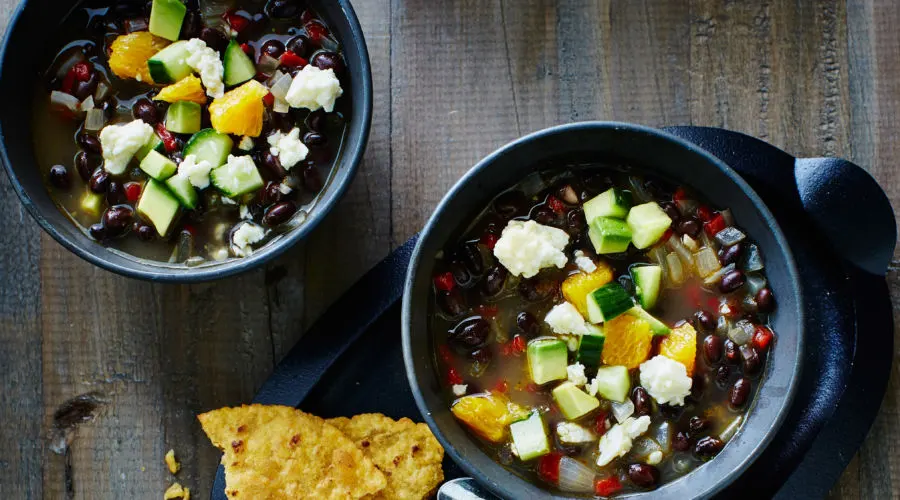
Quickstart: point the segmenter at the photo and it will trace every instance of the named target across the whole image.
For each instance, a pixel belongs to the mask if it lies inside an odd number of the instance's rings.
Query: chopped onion
[[[594,483],[596,476],[595,472],[588,466],[579,461],[567,456],[562,456],[559,463],[559,469],[558,488],[563,491],[570,492],[588,493],[593,492]]]
[[[280,60],[274,58],[269,55],[264,53],[260,57],[257,67],[258,71],[265,74],[268,74],[274,71],[278,68],[280,64]]]
[[[672,252],[667,255],[666,259],[670,284],[674,286],[679,286],[684,282],[685,278],[682,262],[676,253]]]
[[[735,264],[730,264],[724,267],[723,267],[711,275],[704,279],[704,285],[709,286],[715,285],[721,280],[724,275],[736,268]]]
[[[665,284],[668,280],[668,267],[666,259],[666,253],[663,245],[656,245],[649,250],[648,254],[655,263],[661,267],[663,280]]]
[[[95,104],[94,101],[93,96],[89,96],[82,101],[79,105],[80,110],[87,112],[95,108]]]
[[[735,227],[729,226],[720,231],[715,235],[715,239],[721,244],[726,247],[729,247],[738,243],[745,239],[745,234]]]
[[[635,407],[633,403],[630,399],[626,398],[624,403],[619,403],[612,400],[611,405],[612,412],[616,419],[618,423],[624,422],[625,419],[633,415]]]
[[[736,433],[742,423],[743,417],[742,415],[738,415],[733,419],[719,435],[719,439],[724,442],[728,442]]]
[[[697,271],[701,278],[705,278],[719,270],[721,266],[717,256],[714,251],[707,247],[704,247],[694,254],[694,259]]]
[[[169,263],[182,263],[189,259],[193,251],[193,237],[190,232],[183,229],[179,235],[177,243],[169,259]]]
[[[751,312],[757,312],[758,305],[755,299],[754,295],[746,295],[742,301],[742,306],[744,311]]]
[[[692,460],[689,455],[680,454],[676,454],[672,461],[673,469],[680,474],[683,474],[689,471],[693,468]]]
[[[726,226],[733,226],[735,221],[732,213],[730,209],[726,209],[722,211],[721,210],[720,214],[723,218],[725,223],[726,223]]]
[[[98,131],[102,129],[105,123],[105,118],[102,110],[97,108],[93,108],[88,111],[86,116],[85,125],[85,129],[91,131]]]
[[[287,102],[281,99],[275,98],[273,106],[273,111],[277,113],[289,113],[290,108]]]
[[[224,23],[223,15],[229,10],[231,1],[224,0],[205,0],[200,3],[200,8],[201,16],[206,26],[214,29],[223,25]]]
[[[685,247],[692,252],[696,252],[699,247],[697,241],[688,235],[686,233],[682,238],[682,242]]]
[[[754,244],[749,244],[745,252],[743,268],[745,272],[754,272],[764,270],[764,264],[758,246]]]
[[[748,291],[751,295],[755,296],[759,290],[766,287],[767,283],[766,279],[760,275],[756,274],[746,274],[746,282]]]
[[[684,265],[684,273],[686,278],[691,274],[694,268],[694,263],[693,256],[689,250],[684,246],[680,238],[675,235],[672,235],[667,242],[668,246],[678,255]]]
[[[58,108],[70,111],[72,114],[77,114],[79,110],[80,101],[75,97],[67,93],[56,91],[51,91],[50,97],[51,105]]]
[[[750,341],[755,331],[755,326],[747,320],[743,319],[736,322],[728,331],[728,337],[739,346],[745,344]]]
[[[730,321],[724,316],[719,316],[717,323],[716,329],[715,333],[720,336],[726,336],[729,331],[731,327]]]
[[[642,462],[652,453],[657,451],[662,452],[662,447],[656,441],[649,437],[644,436],[639,438],[634,441],[631,451],[633,457]]]
[[[700,236],[701,246],[705,246],[710,248],[714,250],[714,251],[718,251],[718,243],[705,232],[707,231],[701,231]]]
[[[682,214],[691,214],[695,213],[697,209],[699,204],[696,200],[688,199],[680,199],[674,202]]]
[[[671,446],[672,426],[664,420],[655,431],[655,437],[660,446],[663,453],[667,453],[671,451]]]
[[[94,102],[102,102],[106,98],[108,94],[110,89],[108,85],[107,85],[102,81],[98,83],[94,96]]]
[[[276,100],[285,100],[287,94],[290,87],[292,83],[292,79],[290,74],[282,74],[274,83],[270,89],[270,92],[275,96]]]
[[[629,183],[632,189],[632,194],[634,198],[642,203],[645,203],[653,200],[653,198],[643,185],[643,179],[632,175],[629,179]]]

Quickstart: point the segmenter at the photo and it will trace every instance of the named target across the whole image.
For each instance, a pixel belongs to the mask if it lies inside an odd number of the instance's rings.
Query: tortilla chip
[[[417,424],[406,418],[395,421],[381,414],[363,414],[350,418],[336,418],[325,421],[341,431],[357,444],[384,474],[387,478],[387,485],[385,489],[371,498],[378,499],[418,500],[430,496],[443,480],[442,462],[444,451],[425,423]]]
[[[351,440],[321,418],[284,406],[245,405],[239,408],[223,408],[198,415],[201,426],[215,446],[224,451],[222,462],[226,470],[226,497],[236,499],[299,499],[303,498],[332,499],[359,498],[379,492],[387,485],[385,477]]]

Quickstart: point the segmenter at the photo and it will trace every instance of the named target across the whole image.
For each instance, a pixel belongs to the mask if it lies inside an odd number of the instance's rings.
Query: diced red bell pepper
[[[608,412],[600,411],[595,418],[595,431],[599,437],[603,435],[608,431],[606,425],[608,417]]]
[[[709,207],[704,205],[700,205],[697,209],[697,218],[702,222],[709,222],[713,217],[713,212]]]
[[[125,184],[125,192],[127,200],[132,203],[137,202],[140,197],[142,191],[142,187],[140,183],[136,182],[130,182]]]
[[[612,476],[605,478],[596,480],[594,486],[595,494],[603,497],[607,497],[617,492],[622,489],[622,485],[617,476]]]
[[[263,99],[264,105],[267,107],[271,107],[274,105],[275,99],[274,95],[270,92],[269,91]]]
[[[247,55],[252,57],[253,55],[253,47],[246,43],[242,43],[240,46],[243,52]]]
[[[174,135],[166,129],[163,123],[158,123],[156,126],[156,131],[162,140],[165,148],[167,152],[171,153],[177,150],[178,146],[177,141]]]
[[[716,214],[712,219],[704,224],[704,230],[708,236],[713,237],[721,231],[726,227],[726,222],[722,214]]]
[[[73,72],[76,80],[81,82],[85,82],[89,80],[91,76],[92,72],[92,68],[88,63],[84,62],[80,62],[72,66],[71,70],[69,70]]]
[[[75,70],[74,72],[74,65],[66,74],[63,79],[60,90],[65,93],[72,94],[73,92],[74,86],[76,79]]]
[[[562,201],[554,196],[550,195],[547,199],[547,206],[554,212],[559,215],[561,215],[565,212],[566,208]]]
[[[511,342],[511,354],[520,354],[526,351],[527,345],[523,336],[519,335],[515,335]]]
[[[769,346],[774,338],[774,334],[770,328],[762,325],[757,325],[752,340],[753,344],[756,349],[761,352],[766,352]]]
[[[313,20],[303,25],[311,42],[319,46],[322,46],[322,40],[328,36],[328,30],[322,23],[316,20]]]
[[[502,380],[498,380],[496,384],[494,385],[493,390],[494,391],[502,393],[506,393],[509,389],[508,382],[505,380],[500,379]]]
[[[455,286],[454,276],[450,271],[442,273],[436,275],[433,280],[436,288],[439,290],[448,292],[452,290]]]
[[[233,30],[239,33],[243,30],[250,24],[250,20],[240,15],[233,11],[230,10],[225,12],[222,16],[223,18],[229,25]]]
[[[497,235],[491,232],[485,232],[480,239],[481,243],[485,245],[489,250],[493,250],[495,246],[498,239]]]
[[[558,452],[552,452],[542,456],[539,460],[537,466],[537,473],[543,480],[553,485],[558,485],[560,462],[563,456]]]
[[[449,367],[447,373],[447,380],[449,384],[454,385],[462,384],[463,380],[454,367]]]
[[[304,68],[308,63],[308,61],[302,57],[290,51],[285,51],[280,58],[280,62],[282,66],[289,67],[297,67]]]
[[[676,202],[683,200],[687,198],[687,194],[683,188],[679,187],[680,188],[677,188],[673,195],[673,201]]]

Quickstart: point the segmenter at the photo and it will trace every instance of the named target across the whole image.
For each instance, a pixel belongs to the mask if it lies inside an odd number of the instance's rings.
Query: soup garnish
[[[153,0],[146,4],[84,1],[60,26],[58,37],[66,43],[46,72],[47,87],[36,90],[34,127],[35,152],[52,196],[61,209],[93,239],[138,258],[189,265],[242,257],[300,224],[323,188],[340,148],[350,104],[343,90],[347,77],[340,46],[316,12],[301,9],[302,2],[289,0],[231,8],[232,2]]]
[[[626,167],[580,166],[558,172],[535,174],[495,198],[468,229],[437,256],[433,284],[434,301],[430,319],[438,363],[452,413],[499,463],[545,488],[576,494],[605,496],[649,489],[685,474],[720,452],[744,421],[774,337],[767,320],[776,303],[767,283],[759,248],[737,227],[729,209],[717,210],[686,187],[673,188],[660,179],[643,178]]]

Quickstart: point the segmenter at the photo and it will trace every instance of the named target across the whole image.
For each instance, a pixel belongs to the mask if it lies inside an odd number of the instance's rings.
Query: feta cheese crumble
[[[285,101],[293,108],[306,108],[312,111],[322,108],[327,112],[333,111],[335,100],[342,95],[343,91],[339,81],[332,69],[323,70],[309,63],[294,78],[285,97]]]
[[[584,335],[589,334],[589,330],[583,318],[575,306],[568,302],[564,302],[553,307],[545,316],[544,320],[551,328],[554,333],[559,334],[567,334]]]
[[[659,404],[683,405],[685,397],[690,394],[692,379],[687,375],[687,371],[684,365],[665,356],[658,355],[640,365],[640,383]]]
[[[585,374],[585,366],[577,361],[575,364],[567,366],[567,370],[568,380],[577,386],[584,386],[587,382],[587,378]]]
[[[252,219],[252,215],[249,210],[249,206],[241,204],[239,208],[239,216],[241,220],[248,220]]]
[[[242,136],[241,140],[238,145],[238,149],[249,152],[253,149],[255,144],[253,140],[250,136]]]
[[[568,260],[563,251],[569,241],[569,237],[566,232],[556,228],[539,224],[533,220],[523,221],[514,220],[509,222],[503,231],[494,248],[494,254],[503,266],[507,268],[512,274],[530,278],[536,275],[542,268],[554,266],[560,268],[564,267]]]
[[[104,170],[113,175],[118,175],[124,173],[133,156],[147,143],[154,134],[153,128],[139,119],[125,124],[115,124],[104,127],[99,135],[104,163]]]
[[[575,263],[582,272],[589,273],[595,272],[597,268],[596,264],[580,250],[579,250],[574,253]]]
[[[278,130],[273,134],[268,136],[267,140],[270,146],[270,151],[274,156],[278,157],[281,165],[284,169],[289,170],[306,157],[309,151],[303,142],[299,139],[300,129],[295,127],[287,135]]]
[[[561,443],[571,445],[592,442],[598,439],[597,438],[596,434],[592,431],[575,423],[569,422],[562,422],[558,424],[557,423],[556,432]]]
[[[218,98],[224,96],[224,90],[223,75],[224,71],[223,64],[219,57],[218,53],[207,45],[202,39],[194,38],[186,42],[185,48],[190,54],[185,61],[187,65],[200,74],[200,77],[208,95],[214,98]]]
[[[649,416],[642,416],[636,419],[632,417],[626,418],[622,423],[615,425],[606,432],[601,438],[598,446],[599,450],[599,454],[596,464],[601,467],[608,465],[613,459],[624,455],[630,451],[633,445],[633,439],[637,438],[648,430],[651,420]]]
[[[197,188],[202,190],[208,187],[210,183],[210,173],[213,167],[209,162],[205,160],[197,161],[197,156],[192,154],[186,156],[179,166],[177,175],[183,177],[187,177],[192,185]]]
[[[467,384],[454,384],[452,387],[452,391],[455,396],[459,397],[464,396],[467,392]]]
[[[244,221],[232,235],[232,240],[235,252],[239,256],[245,257],[252,254],[253,250],[251,245],[260,241],[265,237],[265,229],[256,224]]]

